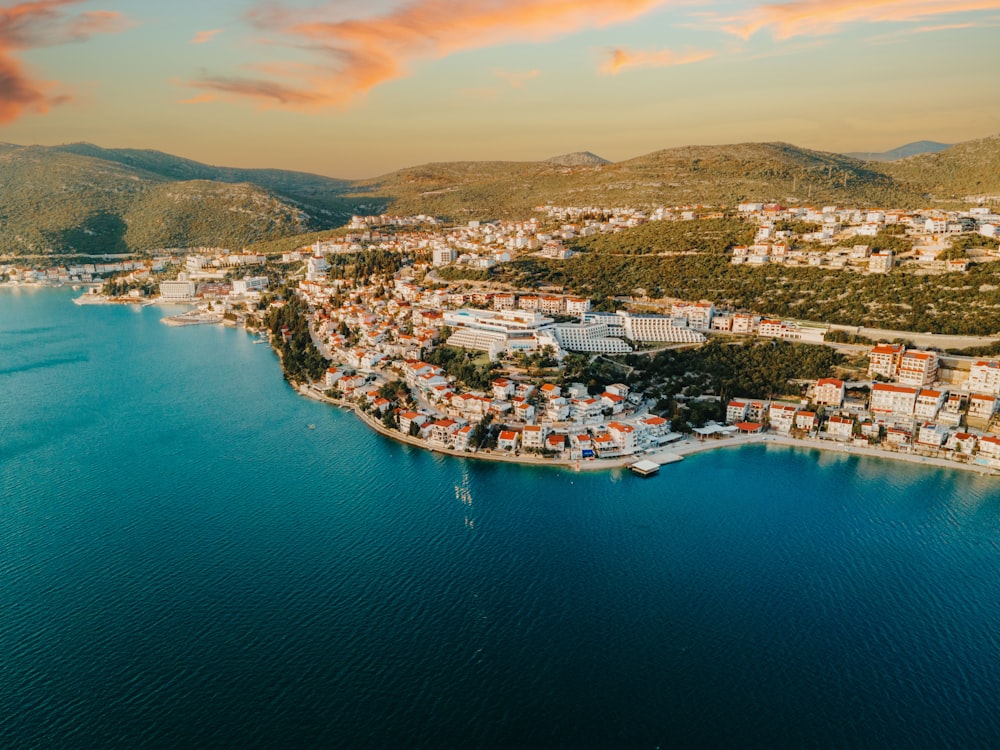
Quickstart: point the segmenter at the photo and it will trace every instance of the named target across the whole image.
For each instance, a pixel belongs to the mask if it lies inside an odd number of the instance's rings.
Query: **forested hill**
[[[618,163],[584,163],[576,167],[554,162],[462,162],[425,164],[354,184],[353,195],[388,200],[399,213],[425,213],[456,218],[501,218],[523,216],[535,206],[546,203],[601,207],[700,204],[734,207],[740,200],[907,206],[921,205],[922,196],[918,185],[900,186],[877,166],[836,154],[806,150],[784,143],[751,143],[722,146],[693,146],[660,151]]]
[[[743,200],[909,208],[945,204],[968,195],[1000,195],[1000,137],[992,137],[893,162],[863,162],[843,155],[809,150],[778,142],[674,148],[612,164],[585,151],[539,162],[460,162],[425,164],[367,180],[349,181],[299,172],[216,167],[155,151],[102,148],[85,143],[54,147],[0,145],[0,254],[127,252],[201,245],[239,247],[341,226],[352,213],[430,214],[446,220],[523,218],[540,204],[611,207],[697,204],[731,208]]]

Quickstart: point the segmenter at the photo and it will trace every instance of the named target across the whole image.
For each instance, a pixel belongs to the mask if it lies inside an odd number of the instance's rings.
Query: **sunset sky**
[[[361,0],[256,2],[243,0],[37,0],[0,3],[0,142],[51,144],[85,140],[106,147],[154,148],[217,165],[298,169],[341,177],[365,177],[429,161],[477,159],[533,160],[582,149],[617,161],[681,144],[779,140],[828,151],[882,150],[920,139],[956,142],[1000,132],[1000,0],[476,0]]]

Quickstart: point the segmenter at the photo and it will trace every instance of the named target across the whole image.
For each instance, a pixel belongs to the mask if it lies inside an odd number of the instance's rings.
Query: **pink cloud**
[[[817,35],[833,33],[844,25],[854,23],[904,22],[921,20],[946,15],[1000,9],[1000,0],[794,0],[790,2],[761,5],[745,14],[723,19],[724,29],[745,39],[767,28],[775,38],[781,40],[804,35]]]
[[[611,51],[609,57],[599,70],[603,73],[609,75],[616,75],[623,70],[638,68],[646,68],[667,67],[695,63],[715,57],[717,53],[710,51],[693,51],[678,53],[668,49],[653,51],[635,51],[618,48]]]
[[[540,42],[588,29],[601,28],[637,19],[672,0],[480,0],[471,3],[452,0],[414,0],[385,13],[337,21],[272,5],[259,8],[250,14],[250,21],[261,30],[284,37],[297,46],[312,51],[319,59],[306,74],[288,78],[283,82],[252,77],[204,77],[190,83],[195,87],[258,100],[265,106],[285,106],[310,108],[346,105],[381,84],[407,76],[416,62],[511,42]],[[330,2],[327,13],[336,12]]]
[[[215,29],[196,32],[195,36],[191,39],[190,44],[204,44],[210,42],[218,35],[223,32],[223,29]]]
[[[17,58],[17,53],[36,48],[86,40],[93,34],[119,32],[129,25],[121,14],[108,11],[90,11],[74,14],[69,9],[85,0],[34,0],[0,9],[0,124],[11,122],[28,113],[42,114],[70,99],[68,95],[55,95],[48,93],[56,84],[39,80],[28,72]]]

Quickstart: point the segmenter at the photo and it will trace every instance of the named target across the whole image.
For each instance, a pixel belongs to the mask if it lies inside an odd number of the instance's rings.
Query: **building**
[[[918,391],[912,387],[880,383],[875,383],[872,388],[871,393],[870,411],[875,415],[881,415],[897,417],[909,417],[913,415]]]
[[[237,279],[232,282],[232,293],[236,295],[241,295],[253,292],[260,292],[264,291],[268,288],[269,282],[268,277],[264,276],[252,277],[248,276],[241,279]]]
[[[609,335],[609,328],[605,323],[580,323],[558,324],[554,327],[553,332],[561,347],[568,351],[591,352],[606,354],[626,354],[632,352],[632,347],[624,340]]]
[[[854,422],[854,418],[847,416],[832,416],[826,423],[826,432],[831,436],[845,439],[849,439],[853,436]]]
[[[874,347],[869,354],[868,377],[875,377],[880,375],[887,378],[895,378],[905,349],[902,345],[881,344]]]
[[[435,247],[432,251],[432,265],[437,266],[444,266],[452,263],[458,258],[458,253],[454,248],[445,246],[446,247]]]
[[[981,360],[972,365],[966,387],[971,392],[991,394],[995,396],[1000,395],[1000,362],[994,361]]]
[[[671,315],[674,317],[684,318],[691,329],[701,331],[711,330],[713,317],[715,312],[714,305],[709,302],[690,303],[682,302],[672,304]]]
[[[835,378],[825,378],[817,381],[814,393],[813,401],[817,404],[838,408],[843,404],[845,392],[845,385],[843,381]]]
[[[196,292],[196,287],[195,282],[191,281],[186,272],[181,272],[178,276],[177,280],[160,282],[159,287],[161,297],[163,301],[170,302],[183,302],[192,300]]]
[[[666,316],[635,314],[624,311],[618,311],[617,315],[621,320],[621,324],[624,330],[625,337],[633,341],[687,343],[701,343],[705,341],[705,335],[689,328],[683,319],[677,319]]]
[[[873,252],[868,260],[870,273],[889,273],[893,266],[893,253],[890,251]]]
[[[745,401],[732,400],[727,404],[726,419],[727,424],[733,424],[747,420],[748,405]]]
[[[915,403],[914,414],[915,418],[930,421],[935,420],[944,403],[947,396],[947,392],[925,389],[921,389]]]
[[[936,380],[939,367],[938,356],[936,352],[926,351],[908,350],[902,355],[897,376],[898,380],[901,384],[919,387],[932,384]]]

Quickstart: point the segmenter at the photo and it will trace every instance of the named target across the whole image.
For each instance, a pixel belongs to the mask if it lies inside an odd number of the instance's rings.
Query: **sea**
[[[376,435],[351,414],[300,397],[283,381],[275,354],[242,330],[210,326],[171,328],[158,321],[170,308],[73,305],[71,289],[0,289],[0,748],[997,748],[1000,742],[1000,480],[960,471],[777,446],[740,447],[691,456],[647,480],[630,474],[493,464],[432,454]]]

